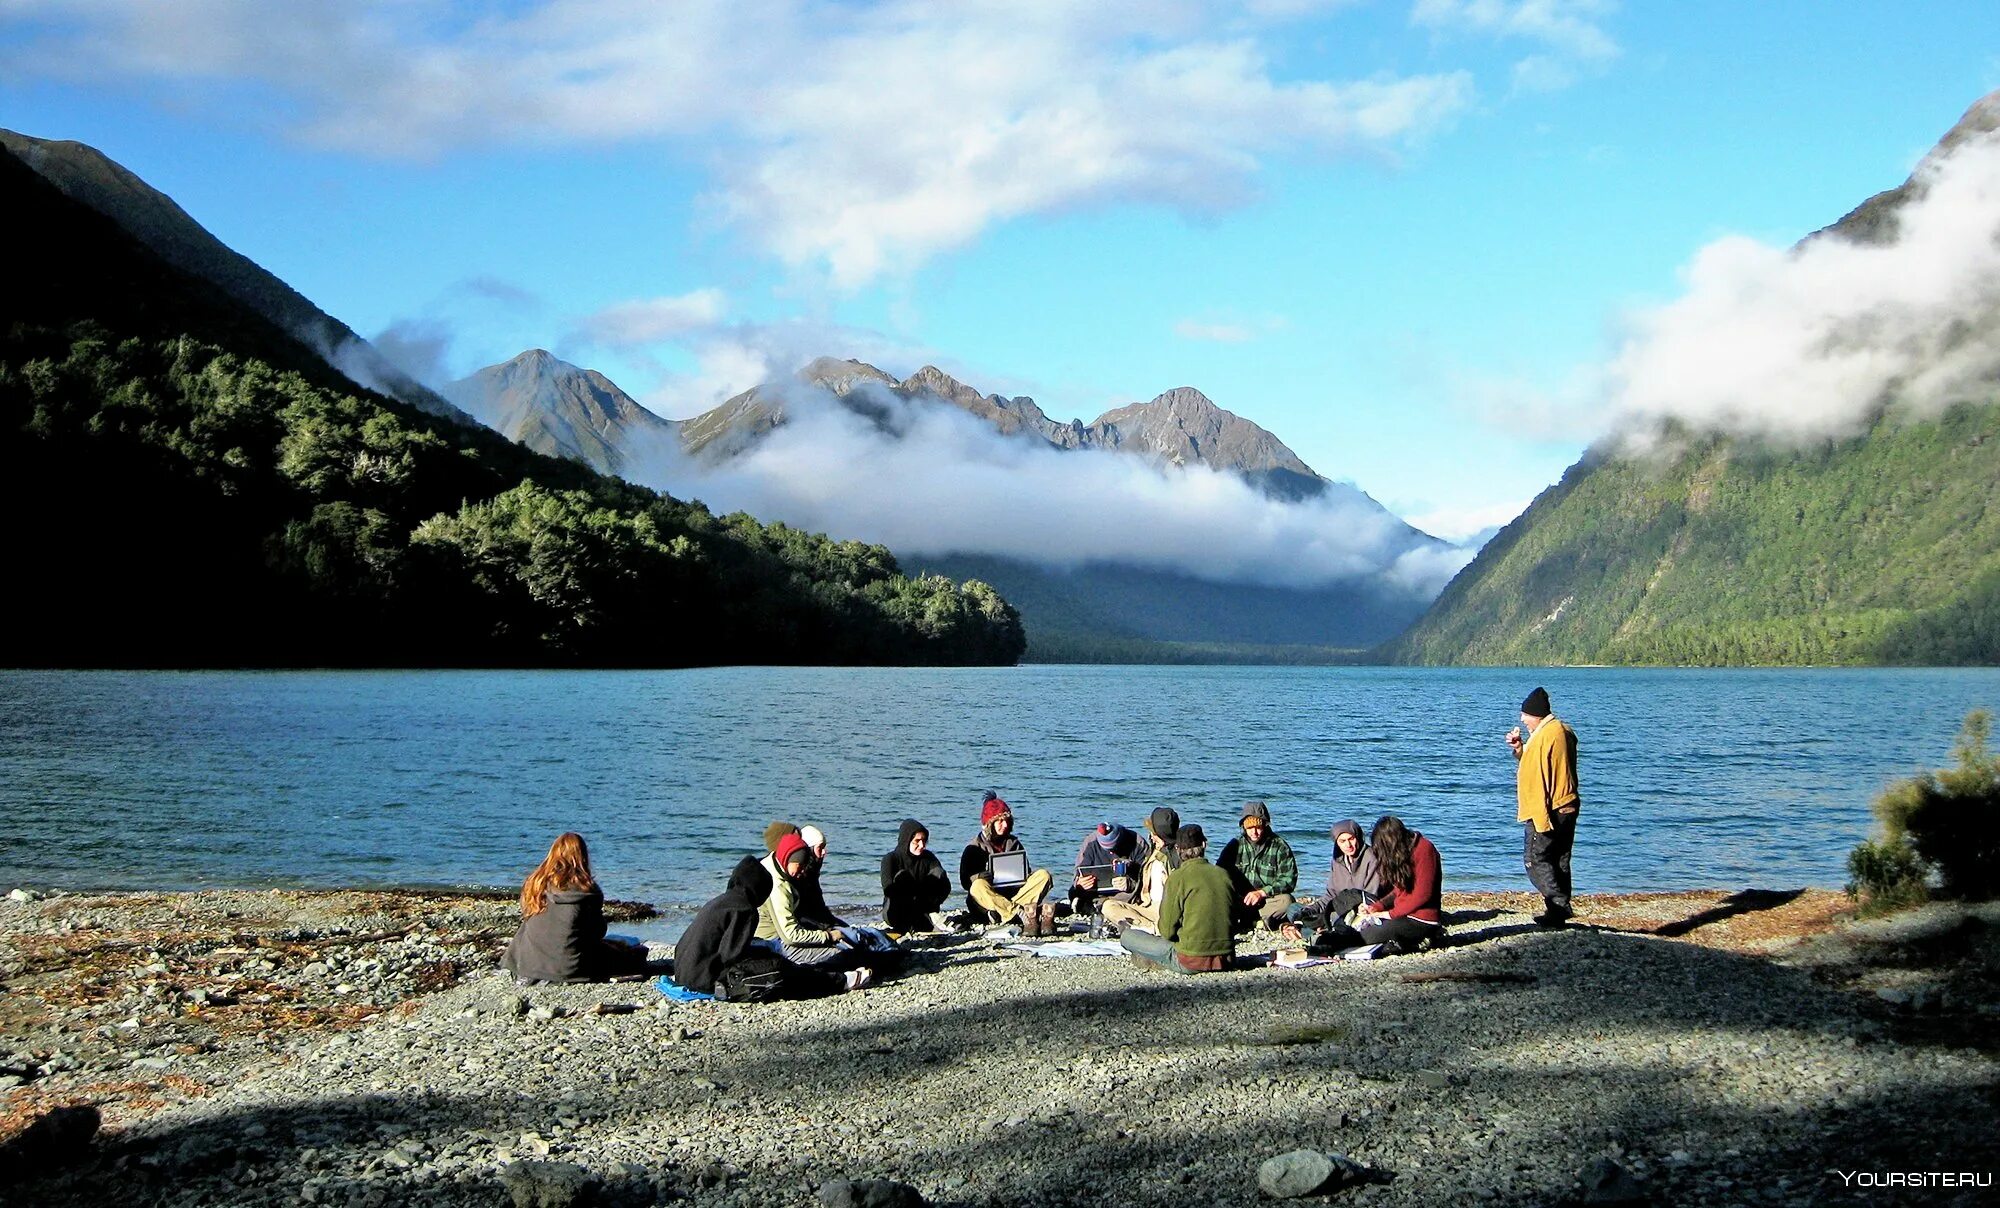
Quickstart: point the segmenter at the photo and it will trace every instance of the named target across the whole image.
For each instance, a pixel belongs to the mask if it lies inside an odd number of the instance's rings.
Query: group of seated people
[[[1238,935],[1263,926],[1323,956],[1378,945],[1380,954],[1416,950],[1442,940],[1442,865],[1435,845],[1394,816],[1381,817],[1365,840],[1358,822],[1343,820],[1331,829],[1335,846],[1324,897],[1308,904],[1297,899],[1298,860],[1260,800],[1239,810],[1238,833],[1210,863],[1206,831],[1165,807],[1153,810],[1140,831],[1102,822],[1080,843],[1064,913],[1090,918],[1092,933],[1114,935],[1136,961],[1190,973],[1230,968]],[[963,913],[945,912],[953,887],[921,821],[903,820],[893,849],[880,859],[884,928],[851,925],[829,909],[821,884],[828,840],[817,827],[775,821],[765,831],[763,857],[746,856],[733,868],[724,891],[703,905],[676,944],[672,982],[687,991],[740,1001],[822,996],[860,988],[902,957],[901,936],[921,932],[952,932],[976,925],[1016,925],[1027,938],[1057,934],[1052,873],[1031,866],[1008,803],[989,790],[981,805],[980,830],[961,852],[957,882],[967,895]],[[581,837],[569,832],[559,838],[522,889],[523,925],[503,960],[523,980],[599,980],[643,969],[644,948],[606,937],[602,902]]]

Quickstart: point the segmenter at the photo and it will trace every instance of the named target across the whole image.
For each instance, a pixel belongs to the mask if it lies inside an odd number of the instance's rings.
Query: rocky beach
[[[494,965],[518,914],[500,895],[293,891],[45,896],[21,890],[0,902],[0,1199],[21,1204],[647,1204],[675,1200],[717,1205],[902,1202],[864,1180],[895,1180],[935,1204],[1249,1204],[1321,1181],[1310,1154],[1342,1155],[1327,1195],[1349,1204],[1656,1204],[1991,1203],[2000,1153],[1998,910],[1947,904],[1857,924],[1843,895],[1809,889],[1582,898],[1578,926],[1538,930],[1526,895],[1446,895],[1453,945],[1414,957],[1180,978],[1113,958],[1045,960],[1008,948],[1002,934],[917,940],[903,971],[864,991],[826,1000],[756,1006],[670,1002],[645,982],[521,988]],[[64,1109],[88,1106],[102,1121],[94,1136]]]

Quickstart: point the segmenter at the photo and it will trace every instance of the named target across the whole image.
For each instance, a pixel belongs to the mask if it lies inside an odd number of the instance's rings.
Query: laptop
[[[1026,882],[1030,874],[1029,861],[1025,850],[994,854],[991,859],[992,882],[996,888],[1018,886]]]

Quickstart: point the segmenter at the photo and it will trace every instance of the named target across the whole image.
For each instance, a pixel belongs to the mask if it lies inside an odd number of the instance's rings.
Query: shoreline
[[[1532,894],[1446,894],[1454,946],[1389,961],[1172,979],[1112,959],[1040,960],[998,948],[998,937],[921,941],[906,972],[862,993],[802,1004],[671,1004],[643,983],[519,988],[492,966],[517,921],[511,896],[376,890],[205,890],[0,900],[0,1141],[61,1103],[96,1103],[106,1128],[88,1162],[37,1187],[41,1203],[85,1203],[137,1177],[143,1202],[298,1202],[308,1184],[340,1203],[419,1193],[488,1203],[508,1162],[572,1160],[645,1203],[668,1189],[706,1203],[804,1202],[823,1178],[903,1177],[940,1202],[1031,1199],[1086,1202],[1254,1202],[1257,1161],[1300,1145],[1338,1150],[1398,1173],[1396,1182],[1342,1193],[1358,1203],[1559,1201],[1587,1161],[1607,1156],[1673,1202],[1727,1195],[1737,1167],[1786,1170],[1783,1203],[1841,1197],[1825,1178],[1828,1136],[1906,1169],[1972,1168],[1917,1158],[1920,1138],[1954,1136],[1991,1171],[1996,1142],[1967,1126],[2000,1102],[1993,907],[1942,906],[1854,924],[1844,894],[1813,890],[1584,895],[1576,928],[1550,932],[1526,924]],[[1071,1149],[1154,1145],[1165,1135],[1194,1148],[1193,1182],[1174,1174],[1137,1199],[1109,1189]],[[742,1114],[788,1137],[800,1118],[826,1121],[845,1147],[802,1136],[810,1161],[785,1146],[732,1157]],[[1486,1162],[1521,1122],[1552,1113],[1580,1130],[1543,1151]],[[916,1100],[925,1128],[899,1117],[899,1053],[951,1088]],[[431,1151],[414,1159],[343,1113],[363,1102]],[[1618,1079],[1652,1088],[1624,1112],[1649,1126],[1590,1124],[1593,1097],[1627,1098]],[[1725,1107],[1740,1136],[1716,1127],[1652,1154],[1653,1137]],[[1019,1095],[991,1093],[982,1048],[1024,1073]],[[1009,1188],[1022,1160],[998,1140],[1014,1132],[1030,1142],[1032,1196]],[[1565,1102],[1559,1071],[1614,1081]],[[978,1156],[964,1163],[928,1138],[941,1129]],[[1885,1129],[1857,1104],[1871,1099],[1902,1122]],[[241,1145],[247,1116],[279,1142]],[[775,1059],[780,1052],[818,1057],[795,1071]],[[612,929],[650,907],[620,903]],[[1446,1127],[1476,1104],[1477,1128]],[[1174,1110],[1148,1114],[1142,1103],[1162,1095]]]

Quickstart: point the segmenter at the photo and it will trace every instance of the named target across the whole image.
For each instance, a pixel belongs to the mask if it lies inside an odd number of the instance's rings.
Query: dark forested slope
[[[490,433],[359,389],[285,331],[213,283],[169,265],[106,217],[64,195],[11,155],[0,154],[0,196],[18,233],[0,298],[0,504],[9,516],[10,621],[0,642],[0,665],[680,665],[728,662],[1014,662],[1023,644],[1017,615],[990,587],[902,577],[888,550],[724,516],[531,452]]]

